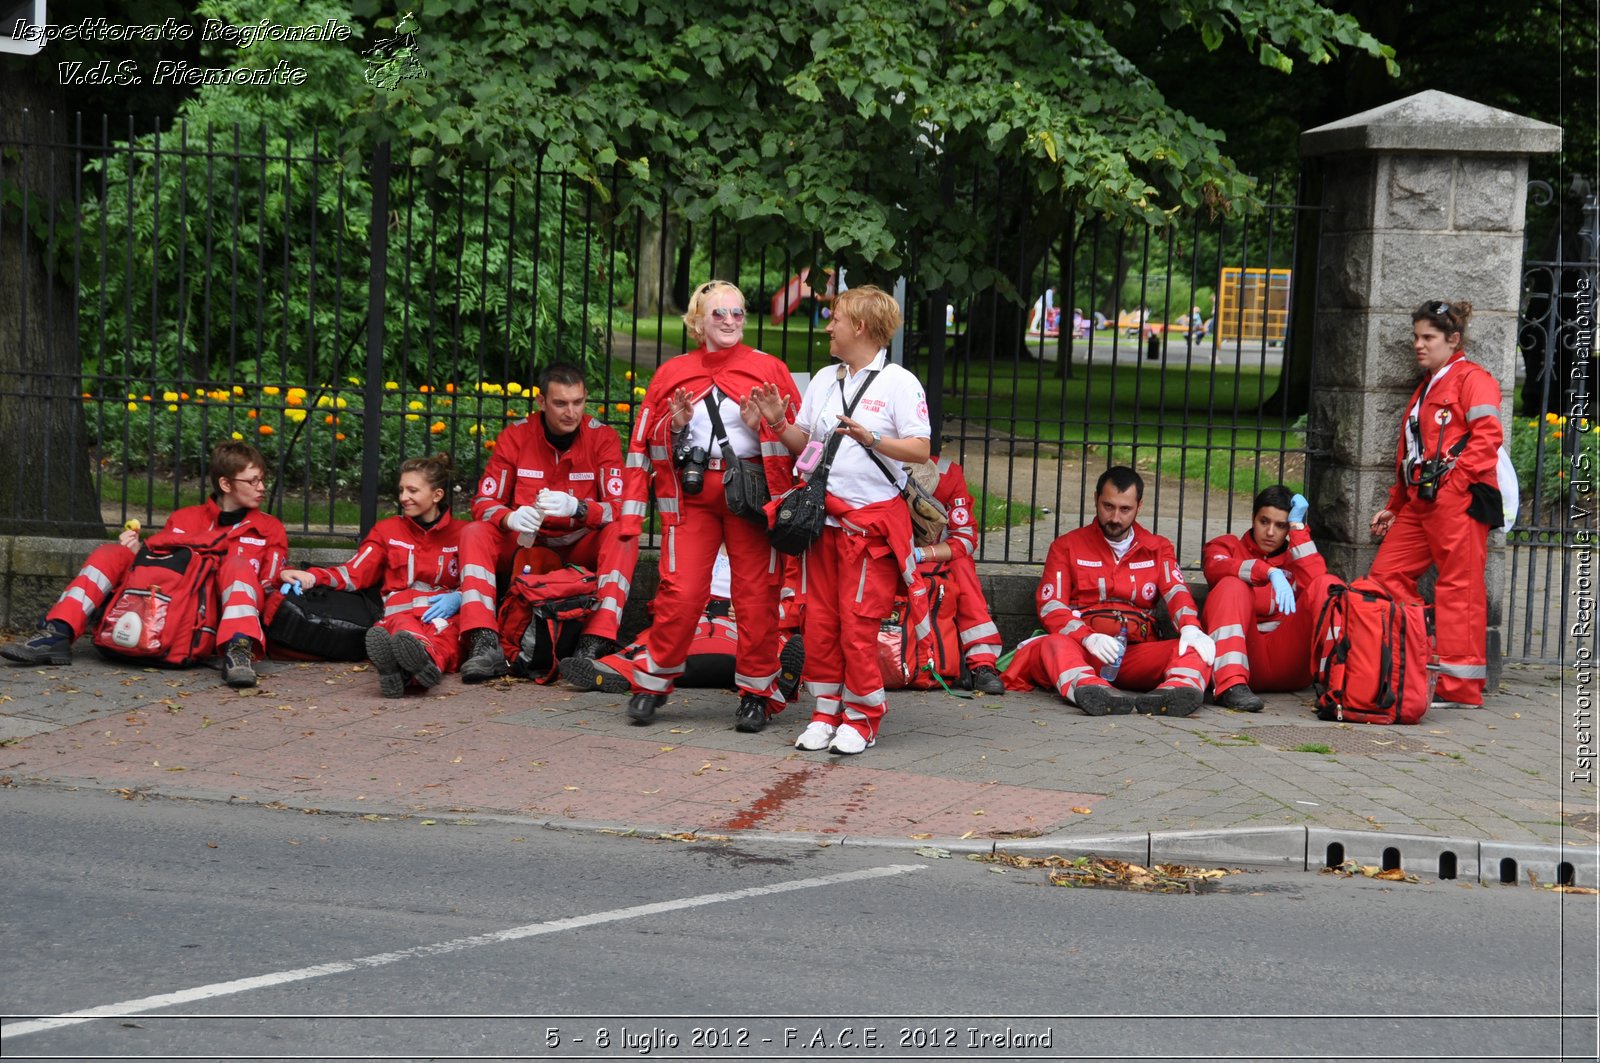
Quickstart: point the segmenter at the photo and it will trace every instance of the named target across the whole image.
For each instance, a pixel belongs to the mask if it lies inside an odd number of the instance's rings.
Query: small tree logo
[[[418,60],[415,32],[417,25],[412,13],[408,12],[397,21],[393,36],[377,42],[364,53],[366,60],[365,80],[379,89],[393,89],[403,82],[426,77],[427,73]]]

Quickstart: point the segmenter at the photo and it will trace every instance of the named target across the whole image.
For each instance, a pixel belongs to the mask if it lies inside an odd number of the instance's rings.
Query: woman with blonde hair
[[[787,703],[779,686],[778,596],[783,566],[768,541],[765,515],[757,510],[743,517],[729,510],[725,485],[736,474],[776,495],[792,483],[792,458],[776,435],[788,412],[799,407],[799,394],[785,363],[744,343],[745,299],[737,286],[715,279],[696,288],[682,319],[700,346],[661,365],[641,402],[626,461],[623,510],[624,534],[640,532],[652,486],[662,527],[659,588],[653,601],[654,621],[634,669],[628,714],[636,724],[649,724],[684,671],[689,646],[709,596],[712,570],[719,546],[725,545],[732,573],[732,603],[740,634],[734,681],[741,694],[735,722],[739,732],[757,732]],[[769,392],[772,417],[764,419],[750,396],[758,387]],[[724,467],[729,454],[745,468]]]

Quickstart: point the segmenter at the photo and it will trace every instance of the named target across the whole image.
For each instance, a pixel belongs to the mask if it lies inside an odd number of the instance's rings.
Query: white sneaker
[[[795,748],[810,751],[818,751],[827,748],[836,731],[835,726],[819,721],[812,721],[798,737],[795,742]]]
[[[876,739],[870,740],[866,739],[856,727],[842,726],[837,729],[828,748],[829,752],[836,754],[848,755],[859,754],[874,744]]]

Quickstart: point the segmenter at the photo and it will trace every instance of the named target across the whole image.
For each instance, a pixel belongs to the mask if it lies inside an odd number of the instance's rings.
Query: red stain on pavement
[[[772,784],[744,810],[738,813],[716,828],[730,830],[745,830],[757,827],[774,814],[783,810],[788,803],[805,796],[807,784],[816,769],[810,765],[798,771],[788,773]]]

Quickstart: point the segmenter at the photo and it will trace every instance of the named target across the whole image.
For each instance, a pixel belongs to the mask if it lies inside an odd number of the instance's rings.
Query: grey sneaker
[[[70,629],[61,621],[40,622],[37,634],[28,640],[12,642],[0,648],[0,656],[17,663],[30,664],[69,665],[72,660],[71,646],[74,640]]]
[[[224,681],[228,686],[236,688],[249,688],[257,686],[257,674],[254,668],[254,651],[248,639],[241,636],[231,639],[224,650],[222,671]]]

